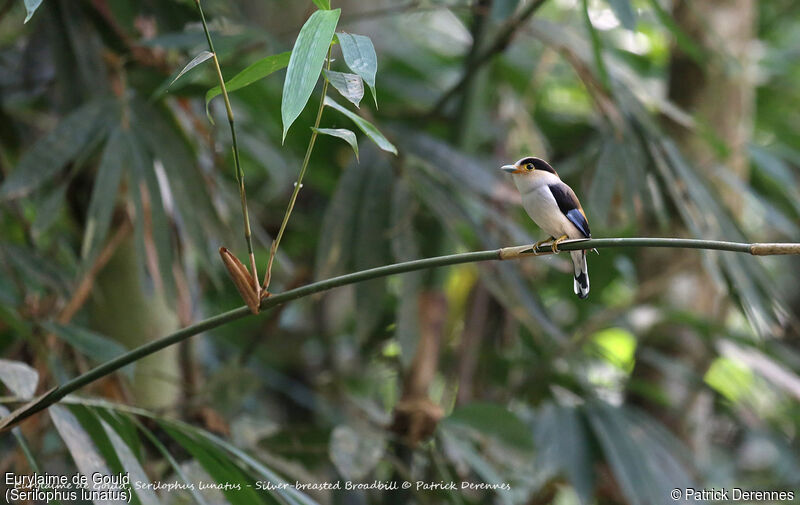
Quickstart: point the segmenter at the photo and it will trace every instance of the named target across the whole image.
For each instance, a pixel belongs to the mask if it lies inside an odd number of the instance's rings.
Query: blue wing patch
[[[548,186],[560,210],[578,229],[585,237],[590,238],[591,235],[588,223],[583,213],[580,209],[580,205],[574,193],[570,187],[563,183],[557,183]]]
[[[566,216],[578,229],[585,237],[590,238],[591,236],[587,220],[581,212],[577,209],[573,209],[566,212]]]

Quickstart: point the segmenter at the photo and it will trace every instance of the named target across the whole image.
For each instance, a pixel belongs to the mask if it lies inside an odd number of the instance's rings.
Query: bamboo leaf
[[[318,133],[339,138],[347,142],[352,148],[358,160],[359,154],[357,139],[355,133],[350,130],[346,129],[315,128],[311,128]]]
[[[479,402],[475,402],[455,409],[443,422],[451,426],[466,426],[486,435],[493,436],[511,448],[515,448],[523,450],[533,450],[533,438],[528,428],[516,415],[500,405]]]
[[[357,234],[355,238],[354,265],[357,270],[372,268],[386,263],[390,255],[386,233],[390,223],[389,208],[387,204],[391,199],[391,191],[393,180],[392,171],[386,162],[380,160],[370,169],[357,219]],[[386,291],[386,279],[373,279],[356,285],[355,291],[356,311],[356,335],[362,343],[376,328],[380,322]]]
[[[192,455],[216,482],[220,484],[231,483],[241,483],[241,489],[229,489],[227,486],[221,489],[227,500],[233,505],[242,505],[263,503],[259,494],[255,493],[255,488],[246,484],[250,481],[238,466],[234,464],[231,460],[220,453],[219,449],[208,443],[185,432],[171,423],[160,421],[162,428],[177,442]]]
[[[298,36],[291,54],[284,83],[281,106],[281,114],[283,126],[282,138],[285,139],[288,129],[301,113],[308,101],[319,77],[339,19],[341,9],[334,10],[319,10],[313,13],[303,26]]]
[[[671,490],[675,488],[682,489],[693,486],[690,475],[679,460],[680,443],[668,435],[654,422],[623,407],[615,407],[599,402],[593,402],[586,405],[586,412],[590,426],[623,493],[631,504],[640,504],[661,503]]]
[[[156,287],[162,286],[168,298],[172,299],[175,293],[174,276],[172,271],[173,261],[171,234],[172,226],[166,211],[155,169],[154,160],[142,141],[135,132],[128,136],[130,153],[131,181],[129,192],[134,203],[136,218],[134,225],[135,237],[140,261],[144,264],[142,271],[149,270]],[[145,261],[148,238],[156,249],[157,266]],[[146,236],[146,231],[150,231],[150,237]]]
[[[68,409],[61,405],[52,405],[48,411],[55,427],[68,449],[79,471],[91,481],[92,474],[97,473],[104,475],[112,475],[105,460],[98,451],[92,439],[78,421],[74,414]]]
[[[189,480],[182,468],[160,440],[140,421],[136,417],[132,417],[133,422],[170,465],[175,473],[182,481],[196,502],[201,505],[208,505],[201,493],[199,493],[195,486],[190,484]]]
[[[123,164],[127,158],[128,149],[124,131],[118,127],[111,135],[105,147],[98,169],[88,209],[84,236],[81,251],[82,258],[90,259],[97,253],[108,232],[123,171]]]
[[[178,79],[186,73],[214,56],[214,54],[209,51],[203,51],[196,56],[188,63],[186,65],[170,83],[168,87],[175,83]]]
[[[355,105],[359,107],[360,102],[364,95],[364,88],[362,78],[356,74],[344,73],[332,71],[325,69],[323,71],[325,77],[328,81],[342,96]]]
[[[369,137],[377,146],[383,150],[397,155],[397,150],[395,146],[385,138],[381,132],[372,124],[339,104],[326,95],[324,104],[340,112],[355,122],[359,129]]]
[[[241,89],[255,82],[268,76],[273,73],[286,67],[289,63],[291,52],[286,52],[269,56],[261,59],[251,64],[225,83],[226,89],[228,93]],[[206,112],[210,120],[209,107],[210,101],[215,97],[221,94],[221,87],[218,85],[208,90],[205,97],[206,107]]]
[[[377,56],[373,45],[370,38],[366,36],[350,34],[345,32],[339,32],[337,35],[345,62],[350,69],[361,77],[370,88],[377,108],[377,98],[375,86],[376,82],[377,64]]]
[[[23,23],[27,23],[32,17],[36,10],[38,9],[42,2],[42,0],[26,0],[24,1],[27,13],[25,19]]]
[[[540,453],[543,461],[552,461],[558,469],[566,475],[583,503],[588,504],[592,503],[592,491],[594,487],[594,463],[591,453],[591,440],[586,424],[578,408],[551,404],[547,404],[537,413],[534,430],[534,437],[537,449]]]
[[[325,211],[322,226],[322,230],[317,251],[315,265],[315,278],[319,280],[339,275],[347,271],[354,253],[352,245],[354,241],[359,204],[368,173],[367,161],[363,164],[352,163],[348,166],[339,180],[334,193]]]
[[[412,191],[406,178],[401,176],[395,183],[392,198],[391,247],[395,261],[411,261],[421,257],[420,247],[414,228],[414,219],[417,209]],[[418,272],[409,272],[401,277],[401,284],[396,317],[397,324],[395,334],[401,350],[400,358],[404,366],[409,366],[415,353],[419,335],[419,306],[418,301],[423,279],[422,275]]]
[[[69,324],[64,325],[53,322],[44,322],[40,324],[44,329],[67,342],[79,351],[99,363],[107,361],[125,353],[127,350],[123,345],[107,337],[81,327],[75,325]],[[132,375],[132,366],[124,369],[127,375]]]
[[[15,395],[22,399],[28,399],[33,398],[38,384],[39,376],[38,372],[33,368],[22,362],[0,359],[0,381]]]
[[[66,200],[66,195],[68,184],[60,184],[54,188],[41,202],[38,206],[36,217],[32,225],[32,231],[36,236],[40,236],[49,229],[59,216],[59,213],[63,206]]]
[[[631,4],[630,0],[608,0],[608,3],[614,14],[620,21],[623,27],[631,31],[636,31],[637,19],[636,13]]]
[[[15,168],[0,187],[0,200],[25,196],[52,178],[68,163],[74,159],[85,149],[103,124],[103,117],[111,107],[107,100],[96,100],[88,103],[80,107],[60,121],[56,127],[43,138],[35,143],[31,149],[24,153]]]
[[[110,427],[104,420],[100,419],[100,423],[110,441],[112,446],[120,461],[123,468],[132,481],[130,482],[136,482],[135,492],[139,500],[142,505],[159,505],[160,501],[153,490],[148,488],[150,481],[147,475],[138,460],[129,447],[115,430]],[[141,487],[138,483],[142,483]]]

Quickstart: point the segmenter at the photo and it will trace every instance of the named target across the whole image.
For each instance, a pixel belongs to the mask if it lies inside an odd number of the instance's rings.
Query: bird
[[[551,238],[540,241],[533,245],[534,251],[548,240],[552,240],[551,248],[554,253],[558,252],[558,244],[567,239],[592,238],[586,215],[574,191],[562,181],[552,166],[541,158],[527,156],[510,165],[504,165],[499,169],[511,174],[514,182],[520,193],[523,206],[529,216]],[[585,299],[589,293],[589,279],[585,250],[570,251],[574,272],[573,286],[574,292],[580,299]]]

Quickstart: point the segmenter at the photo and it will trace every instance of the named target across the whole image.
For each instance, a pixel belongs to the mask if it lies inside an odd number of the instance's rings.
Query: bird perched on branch
[[[558,253],[558,244],[567,239],[592,238],[586,216],[578,199],[572,189],[560,179],[555,170],[544,160],[534,157],[524,157],[512,165],[504,165],[500,169],[513,175],[513,179],[521,195],[523,207],[531,218],[543,231],[551,236],[552,243],[551,248],[554,253]],[[585,299],[589,292],[589,281],[585,250],[570,252],[574,268],[574,292],[580,299]],[[534,251],[548,240],[541,240],[534,245]]]

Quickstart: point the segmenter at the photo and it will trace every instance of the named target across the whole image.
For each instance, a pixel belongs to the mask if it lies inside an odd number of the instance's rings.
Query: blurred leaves
[[[123,163],[130,159],[127,152],[128,143],[124,135],[128,134],[121,129],[115,129],[111,134],[104,150],[99,166],[87,214],[87,220],[81,250],[81,256],[91,261],[100,249],[109,229],[123,172]]]
[[[0,359],[0,380],[8,389],[13,394],[22,399],[30,399],[34,396],[39,380],[39,375],[37,371],[25,363],[3,359]]]
[[[384,456],[385,439],[382,434],[373,430],[361,428],[357,430],[345,425],[340,425],[332,430],[329,449],[330,458],[341,475],[347,479],[357,481],[365,478]]]
[[[631,31],[635,31],[637,26],[637,16],[635,11],[631,4],[631,0],[608,0],[608,3],[615,15],[620,21],[623,27]]]
[[[529,431],[524,423],[511,412],[500,406],[487,403],[472,403],[467,405],[457,408],[446,418],[441,422],[451,426],[467,426],[483,434],[495,437],[504,443],[510,448],[521,450],[533,450],[533,440]]]
[[[4,180],[0,190],[0,199],[17,198],[25,196],[57,175],[60,170],[82,153],[97,132],[102,128],[112,112],[117,112],[114,103],[103,99],[96,99],[83,105],[64,118],[54,129],[30,148],[19,161],[10,176]]]

